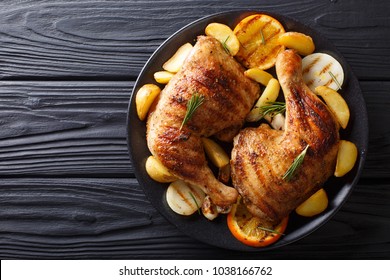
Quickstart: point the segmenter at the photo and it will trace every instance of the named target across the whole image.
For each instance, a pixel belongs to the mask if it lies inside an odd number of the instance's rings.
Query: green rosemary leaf
[[[200,210],[200,206],[199,206],[197,201],[192,192],[189,192],[189,193],[191,197],[194,201],[197,207],[198,214],[200,215],[201,214]]]
[[[305,157],[307,151],[309,147],[309,145],[307,145],[305,149],[296,157],[291,165],[283,176],[282,178],[287,181],[290,181],[295,175],[297,171],[300,167],[302,164]]]
[[[223,47],[227,54],[230,54],[230,51],[228,47],[226,42],[227,42],[230,37],[230,35],[228,36],[227,37],[223,43],[222,42]]]
[[[338,89],[336,91],[340,89],[342,89],[340,84],[335,75],[330,71],[328,72],[332,79],[336,84],[338,87]]]
[[[285,235],[284,234],[278,231],[271,229],[259,226],[256,227],[264,231],[266,231],[277,234],[281,235]]]
[[[201,106],[204,101],[204,96],[201,95],[197,93],[195,93],[195,95],[194,93],[189,101],[188,100],[187,106],[187,110],[181,125],[180,127],[180,131],[184,125],[191,119],[195,111]]]
[[[262,31],[262,30],[261,28],[260,32],[262,43],[262,45],[265,45],[266,43],[264,35]]]
[[[267,102],[266,105],[260,107],[260,110],[263,116],[270,114],[276,115],[277,114],[282,114],[285,112],[286,108],[286,104],[283,102]]]

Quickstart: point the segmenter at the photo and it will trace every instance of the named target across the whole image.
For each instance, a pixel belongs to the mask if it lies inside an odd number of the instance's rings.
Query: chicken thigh
[[[301,58],[294,50],[287,50],[278,55],[276,63],[276,72],[283,91],[286,103],[286,122],[284,131],[271,129],[267,124],[262,124],[256,128],[245,128],[235,137],[231,163],[233,184],[241,195],[249,211],[254,215],[260,218],[265,226],[275,226],[301,203],[322,187],[326,180],[333,174],[335,166],[339,141],[339,125],[327,107],[303,82],[302,73]],[[308,148],[302,164],[290,180],[284,179],[284,175],[295,159],[307,146]]]
[[[200,137],[208,137],[213,135],[224,141],[231,141],[243,124],[246,116],[258,97],[260,90],[258,84],[247,78],[244,74],[244,68],[232,57],[225,51],[221,43],[212,37],[204,36],[199,36],[197,42],[178,73],[173,77],[160,94],[159,99],[155,108],[148,117],[147,126],[147,141],[149,149],[154,156],[177,177],[185,181],[198,186],[209,196],[214,204],[223,207],[229,206],[235,202],[238,196],[236,189],[227,186],[217,180],[208,166]],[[187,109],[187,104],[195,94],[203,96],[204,100],[186,124],[182,125]]]

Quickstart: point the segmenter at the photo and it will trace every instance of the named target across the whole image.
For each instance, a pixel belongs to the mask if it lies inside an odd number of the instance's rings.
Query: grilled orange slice
[[[255,14],[245,18],[237,24],[234,30],[234,33],[240,42],[241,46],[236,56],[236,57],[245,67],[250,68],[258,67],[263,70],[268,69],[274,66],[278,54],[286,48],[278,42],[279,36],[285,33],[284,28],[281,23],[272,17],[264,14]]]
[[[259,218],[254,216],[248,211],[246,207],[243,203],[241,198],[239,198],[238,202],[234,204],[230,212],[227,217],[227,224],[229,229],[235,238],[241,242],[249,246],[256,247],[264,247],[272,244],[279,240],[286,228],[288,223],[288,216],[282,220],[280,224],[273,229],[268,229],[260,226],[261,222]]]

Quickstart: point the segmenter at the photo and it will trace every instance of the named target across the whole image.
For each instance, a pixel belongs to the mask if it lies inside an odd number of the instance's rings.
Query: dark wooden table
[[[274,0],[252,1],[209,1],[199,0],[171,1],[116,1],[2,0],[0,7],[0,258],[5,259],[129,259],[202,258],[295,259],[389,259],[390,253],[390,41],[390,1],[338,0],[288,1]],[[368,155],[361,179],[346,203],[330,221],[308,237],[277,250],[258,253],[231,252],[201,243],[184,235],[160,215],[146,199],[134,175],[126,144],[126,116],[128,103],[135,80],[144,64],[156,48],[171,34],[185,25],[205,15],[244,8],[276,12],[291,16],[318,30],[334,43],[350,64],[360,83],[368,109],[370,130]]]

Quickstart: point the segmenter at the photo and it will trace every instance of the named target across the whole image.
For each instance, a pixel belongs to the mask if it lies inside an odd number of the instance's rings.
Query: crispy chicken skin
[[[294,50],[287,50],[278,55],[276,66],[277,75],[286,100],[286,124],[285,131],[272,130],[267,124],[263,124],[256,128],[245,128],[235,137],[231,160],[233,184],[243,198],[250,212],[261,219],[266,226],[274,226],[316,191],[321,188],[327,179],[333,174],[335,166],[339,141],[339,125],[327,107],[303,82],[302,75],[301,57]],[[304,161],[291,180],[284,180],[283,176],[297,156],[305,149],[309,145]]]
[[[243,67],[232,58],[223,48],[221,43],[212,37],[204,36],[199,36],[196,44],[179,72],[168,83],[161,93],[154,110],[150,113],[147,123],[147,141],[149,149],[153,155],[161,161],[173,174],[189,183],[197,185],[203,189],[210,197],[213,203],[219,206],[224,207],[231,205],[237,200],[238,194],[236,190],[223,184],[217,180],[208,166],[201,141],[201,137],[208,137],[213,135],[218,138],[225,141],[231,141],[241,128],[248,113],[259,95],[260,90],[258,84],[245,77]],[[204,102],[195,112],[190,120],[180,129],[183,119],[186,114],[188,101],[196,93],[204,96]]]

